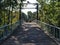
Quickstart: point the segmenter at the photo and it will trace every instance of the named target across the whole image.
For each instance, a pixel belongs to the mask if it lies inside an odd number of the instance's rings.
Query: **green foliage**
[[[37,12],[32,13],[31,11],[28,11],[28,21],[32,21],[36,19],[37,19]]]
[[[17,8],[18,3],[17,5],[17,0],[3,0],[5,1],[0,0],[0,27],[2,27],[6,25],[10,25],[16,23],[19,19],[19,12],[17,11],[18,12],[14,11],[16,12],[13,11],[16,10],[15,8]],[[6,29],[9,35],[9,30],[11,33],[11,26],[7,26],[7,28],[6,26],[4,30],[4,28],[0,29],[0,38],[3,37],[3,32],[5,35],[6,31],[5,33]],[[12,29],[15,27],[17,27],[12,25],[13,26]],[[11,8],[12,6],[12,10]],[[9,7],[9,8],[8,9],[8,7]],[[14,9],[15,10],[13,10],[13,9]]]
[[[59,26],[60,28],[60,12],[59,14],[60,10],[60,2],[56,1],[55,2],[51,0],[50,0],[50,4],[48,4],[41,0],[38,0],[41,6],[41,9],[39,10],[40,20],[47,23],[57,26]],[[43,2],[43,3],[42,4],[42,2]]]

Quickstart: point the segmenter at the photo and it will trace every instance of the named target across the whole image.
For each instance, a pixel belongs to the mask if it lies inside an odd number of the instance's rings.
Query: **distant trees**
[[[33,21],[33,20],[37,19],[37,12],[33,12],[33,13],[30,11],[28,11],[28,16],[27,14],[28,18],[28,21]]]

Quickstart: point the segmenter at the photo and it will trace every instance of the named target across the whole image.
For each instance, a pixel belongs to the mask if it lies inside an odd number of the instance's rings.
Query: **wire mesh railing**
[[[60,28],[49,24],[42,22],[38,20],[37,22],[36,20],[37,24],[39,24],[41,29],[45,31],[47,34],[53,38],[54,38],[59,41],[60,41]]]
[[[7,25],[0,27],[0,41],[8,37],[18,25],[19,25],[17,21],[16,23],[9,25]],[[12,26],[11,27],[11,25],[12,25]]]

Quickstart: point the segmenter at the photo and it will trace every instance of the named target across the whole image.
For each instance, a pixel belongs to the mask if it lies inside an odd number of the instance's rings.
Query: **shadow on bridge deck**
[[[14,33],[12,34],[12,36],[11,36],[2,45],[57,45],[55,42],[44,33],[45,32],[38,27],[38,26],[36,26],[36,24],[33,23],[32,25],[31,23],[27,23],[22,25],[22,27],[19,27],[15,29]],[[33,26],[33,25],[35,25]],[[34,26],[35,26],[35,27]]]

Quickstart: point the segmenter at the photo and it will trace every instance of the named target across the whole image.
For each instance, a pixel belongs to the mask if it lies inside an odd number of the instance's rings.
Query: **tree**
[[[60,10],[59,12],[60,7],[59,9],[60,3],[60,2],[59,2],[56,0],[50,0],[50,3],[49,4],[45,3],[47,1],[39,0],[37,1],[40,3],[41,7],[39,10],[40,20],[44,22],[48,23],[52,25],[59,26],[60,24],[59,25],[60,21],[59,22],[60,18],[58,18],[60,14],[59,15]]]

